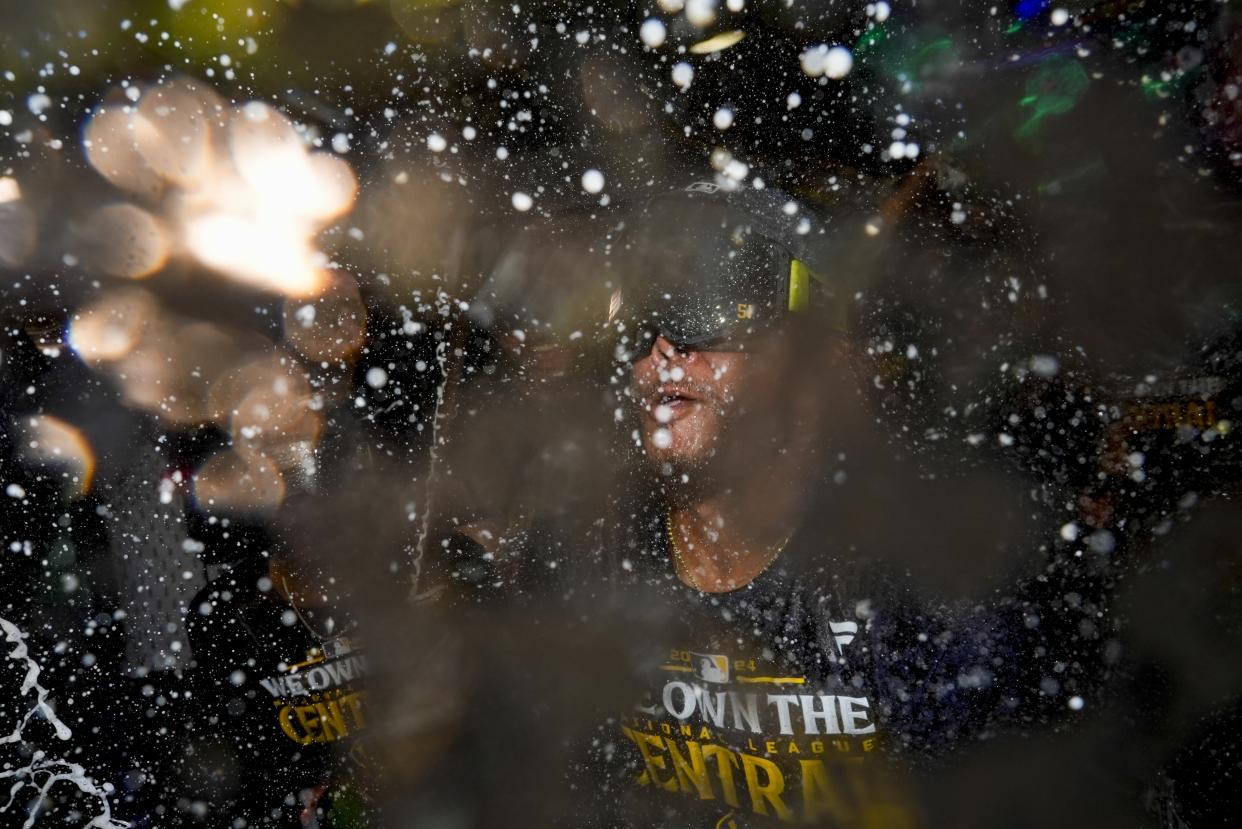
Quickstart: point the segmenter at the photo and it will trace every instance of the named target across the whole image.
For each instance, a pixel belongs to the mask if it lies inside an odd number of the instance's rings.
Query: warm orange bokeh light
[[[96,462],[94,452],[89,442],[76,427],[54,416],[43,415],[29,418],[24,425],[21,452],[27,462],[63,466],[65,476],[71,483],[72,497],[80,497],[88,493],[92,485]]]
[[[338,156],[312,150],[291,120],[261,101],[230,108],[212,89],[184,79],[140,90],[135,86],[125,90],[128,101],[99,108],[85,130],[86,150],[90,164],[114,185],[158,204],[157,217],[132,205],[107,207],[83,230],[87,262],[109,274],[128,277],[147,276],[163,268],[170,250],[183,253],[216,272],[254,287],[300,298],[314,296],[327,287],[327,257],[316,248],[315,237],[327,223],[352,209],[358,183],[350,166]],[[114,232],[115,220],[132,219],[125,233]]]

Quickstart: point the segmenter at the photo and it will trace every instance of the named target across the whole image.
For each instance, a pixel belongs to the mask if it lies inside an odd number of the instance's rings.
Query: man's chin
[[[682,483],[682,478],[686,477],[692,480],[703,475],[708,467],[711,453],[689,450],[675,446],[661,448],[654,446],[650,440],[644,442],[644,452],[653,471],[658,475],[665,478],[671,478],[677,483]]]

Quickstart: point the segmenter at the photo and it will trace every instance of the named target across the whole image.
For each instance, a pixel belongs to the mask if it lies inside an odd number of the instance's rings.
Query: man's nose
[[[675,361],[690,361],[693,357],[693,353],[690,349],[680,348],[663,335],[658,335],[655,340],[652,347],[651,354],[658,364],[671,363]]]

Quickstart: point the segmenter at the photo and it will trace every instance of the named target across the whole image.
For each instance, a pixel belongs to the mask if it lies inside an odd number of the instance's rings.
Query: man
[[[916,826],[918,811],[890,773],[894,755],[942,751],[1001,724],[1083,707],[1082,695],[1102,673],[1098,579],[1066,543],[1041,577],[991,608],[929,606],[916,599],[909,580],[832,542],[831,530],[850,516],[826,519],[835,467],[866,431],[849,374],[848,345],[824,320],[826,286],[810,274],[799,247],[806,224],[793,200],[773,190],[724,191],[707,182],[656,199],[625,230],[620,270],[627,277],[612,302],[610,322],[621,338],[618,356],[633,363],[626,395],[637,412],[635,439],[645,471],[622,509],[625,532],[601,545],[615,565],[607,579],[614,589],[594,593],[621,603],[632,636],[663,637],[646,683],[648,699],[599,730],[589,766],[603,771],[593,814],[580,823],[685,826],[750,826],[772,821],[837,826]]]

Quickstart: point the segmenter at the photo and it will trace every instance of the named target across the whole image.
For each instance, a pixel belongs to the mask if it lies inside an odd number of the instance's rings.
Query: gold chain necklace
[[[280,578],[282,588],[290,607],[301,624],[318,642],[323,643],[340,637],[345,634],[346,630],[337,631],[334,618],[329,614],[326,627],[329,629],[326,633],[316,630],[308,621],[294,599],[295,594],[289,589],[286,577],[282,574]]]
[[[668,537],[674,556],[675,561],[685,576],[688,586],[701,592],[706,592],[699,584],[685,560],[673,529],[672,512],[671,507],[666,514],[666,529]],[[762,573],[785,549],[792,537],[794,532],[790,532],[780,544],[772,549],[760,568],[755,577]]]

